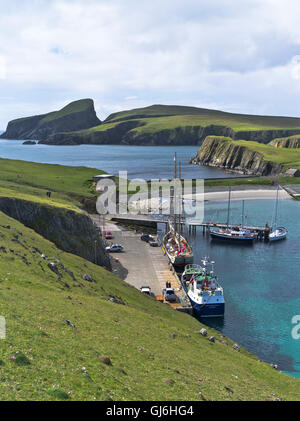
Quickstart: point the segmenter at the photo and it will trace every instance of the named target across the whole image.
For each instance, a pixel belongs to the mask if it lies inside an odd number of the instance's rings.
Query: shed
[[[285,173],[286,176],[293,177],[300,177],[300,170],[296,169],[289,168],[291,169],[288,169]]]

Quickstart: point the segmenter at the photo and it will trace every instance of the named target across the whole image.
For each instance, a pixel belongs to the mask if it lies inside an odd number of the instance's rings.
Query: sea
[[[279,200],[279,223],[289,229],[288,239],[274,243],[256,242],[252,245],[238,245],[213,241],[200,230],[190,239],[195,255],[194,263],[200,263],[201,258],[208,256],[215,261],[215,271],[224,290],[226,304],[225,317],[221,319],[206,319],[200,320],[208,325],[217,329],[258,356],[261,360],[278,365],[278,369],[294,377],[300,377],[300,339],[293,338],[292,331],[298,328],[291,322],[298,314],[300,318],[300,203],[292,200]],[[154,146],[144,147],[111,145],[49,146],[45,145],[27,146],[22,145],[22,141],[0,140],[0,157],[38,162],[91,167],[115,174],[120,170],[128,170],[128,178],[172,178],[173,170],[173,155],[175,151],[182,164],[182,172],[184,178],[223,178],[231,175],[219,169],[192,165],[188,163],[190,158],[196,155],[198,147],[189,146],[171,147],[158,147]],[[267,222],[271,223],[274,211],[275,200],[245,200],[245,211],[248,225],[263,225]],[[227,202],[204,202],[205,221],[216,222],[225,222],[227,214]],[[231,205],[230,222],[241,224],[242,202],[233,200]]]
[[[137,178],[141,178],[147,180],[159,178],[162,179],[169,179],[173,178],[174,153],[177,153],[178,161],[181,161],[182,167],[182,177],[187,179],[196,178],[211,178],[236,177],[236,175],[231,173],[226,173],[221,169],[189,164],[189,160],[197,154],[200,146],[178,146],[174,147],[168,146],[134,146],[112,145],[83,145],[73,146],[23,145],[24,141],[16,140],[8,140],[0,139],[0,158],[16,159],[37,162],[75,166],[84,166],[102,170],[114,175],[118,175],[119,170],[128,172],[128,178],[132,179]]]

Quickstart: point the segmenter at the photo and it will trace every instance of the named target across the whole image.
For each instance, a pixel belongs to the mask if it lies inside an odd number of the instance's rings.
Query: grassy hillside
[[[282,165],[283,168],[296,168],[300,169],[300,149],[282,148],[277,148],[270,145],[266,145],[255,142],[249,141],[239,140],[237,141],[231,141],[236,145],[244,146],[251,150],[256,152],[261,153],[266,161],[271,161],[277,164]]]
[[[243,400],[251,399],[273,400],[277,397],[284,399],[300,399],[299,381],[278,372],[268,365],[260,362],[245,351],[238,352],[232,349],[232,342],[213,331],[208,332],[217,336],[216,344],[198,334],[201,325],[189,316],[178,312],[145,296],[103,269],[72,255],[60,251],[50,243],[12,219],[0,213],[0,314],[5,316],[7,325],[7,338],[0,341],[0,370],[1,376],[0,391],[2,400],[46,400],[50,399],[95,400]],[[47,267],[50,262],[55,262],[60,272],[59,277]],[[84,273],[89,274],[95,282],[88,282],[81,279]],[[114,297],[118,304],[109,300]],[[66,321],[76,326],[72,327]]]
[[[41,118],[39,121],[38,126],[40,126],[47,122],[49,122],[71,114],[76,113],[82,112],[88,110],[92,105],[93,107],[93,101],[90,99],[83,99],[76,101],[72,102],[58,111],[51,112],[40,116]],[[26,118],[21,118],[13,120],[10,122],[13,123],[20,122],[31,119],[33,117],[24,117]]]
[[[276,138],[272,140],[269,144],[276,147],[281,148],[300,148],[300,135],[293,135],[295,136],[291,136],[282,138]]]
[[[7,337],[0,340],[0,391],[2,400],[234,400],[274,400],[278,398],[286,400],[300,400],[300,381],[282,374],[241,348],[240,352],[234,351],[231,340],[210,329],[208,333],[217,337],[214,344],[198,333],[202,326],[197,320],[188,315],[180,313],[142,294],[104,269],[74,255],[66,253],[25,226],[0,212],[0,315],[6,318]],[[19,161],[1,160],[0,173],[0,195],[14,194],[19,198],[31,196],[36,200],[42,200],[46,190],[53,190],[53,206],[76,206],[78,196],[88,196],[93,194],[87,181],[95,173],[93,169],[29,163]],[[84,273],[90,276],[89,281],[83,279]]]
[[[46,164],[42,164],[24,161],[0,159],[0,195],[16,196],[28,200],[47,202],[51,204],[64,206],[66,207],[73,206],[79,206],[81,198],[95,198],[95,190],[91,183],[93,176],[105,173],[97,169],[82,167],[69,167],[60,165]],[[52,195],[50,199],[46,196],[46,191],[51,191]]]
[[[145,130],[153,130],[158,127],[165,128],[171,128],[189,125],[194,126],[200,125],[204,127],[212,124],[229,127],[236,131],[266,130],[281,129],[300,129],[300,118],[249,115],[230,113],[219,111],[193,107],[158,105],[137,109],[130,110],[112,114],[106,119],[104,123],[111,123],[115,121],[140,118],[146,125]]]

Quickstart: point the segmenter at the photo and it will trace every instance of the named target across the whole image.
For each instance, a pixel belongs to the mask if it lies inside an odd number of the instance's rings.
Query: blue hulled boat
[[[225,302],[223,293],[223,289],[218,283],[213,268],[214,262],[210,261],[206,258],[202,260],[202,266],[198,265],[187,265],[182,276],[182,284],[186,290],[192,306],[197,315],[204,317],[223,317],[225,310]],[[207,270],[211,265],[211,271]]]

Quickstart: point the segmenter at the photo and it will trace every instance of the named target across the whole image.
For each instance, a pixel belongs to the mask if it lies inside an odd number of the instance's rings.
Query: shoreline
[[[241,186],[236,186],[239,190],[232,189],[231,194],[231,200],[246,200],[269,199],[276,199],[276,190],[271,188],[265,189],[260,188],[258,189],[241,189]],[[208,202],[217,201],[228,201],[228,190],[218,190],[217,186],[214,191],[205,191],[204,194],[187,194],[182,196],[186,200],[192,200]],[[293,200],[290,194],[283,190],[279,190],[279,199],[289,200]]]

